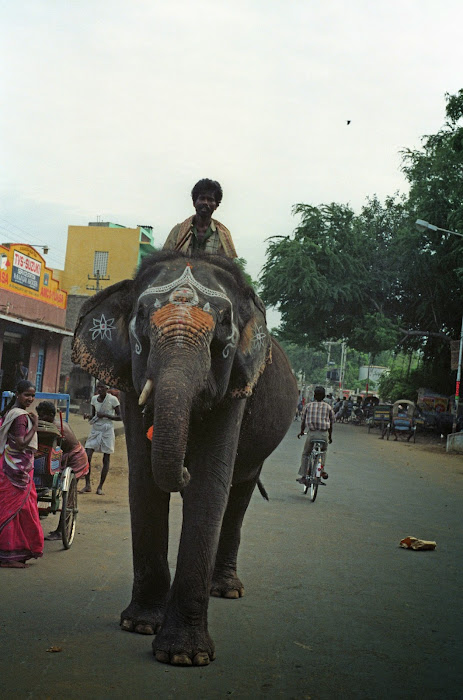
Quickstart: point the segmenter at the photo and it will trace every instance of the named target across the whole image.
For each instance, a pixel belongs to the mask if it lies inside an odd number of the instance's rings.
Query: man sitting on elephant
[[[209,253],[222,254],[233,259],[237,257],[237,255],[230,232],[222,223],[212,217],[213,212],[217,209],[222,200],[223,194],[222,188],[218,182],[207,178],[199,181],[194,185],[191,195],[196,214],[191,216],[181,223],[173,227],[162,249],[179,251],[189,254],[194,251],[201,250]]]
[[[191,195],[196,214],[174,227],[169,234],[163,247],[164,250],[174,250],[189,254],[198,251],[215,254],[220,254],[233,259],[238,258],[230,231],[220,222],[212,217],[213,212],[217,209],[222,200],[223,192],[219,182],[206,178],[195,183]],[[264,303],[252,289],[253,299],[266,319],[266,311]]]

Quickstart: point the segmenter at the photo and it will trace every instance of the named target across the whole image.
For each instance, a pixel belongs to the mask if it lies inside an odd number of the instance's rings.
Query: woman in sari
[[[30,381],[23,380],[18,383],[15,396],[0,417],[0,568],[25,568],[27,559],[41,557],[43,553],[44,538],[38,512],[36,488],[33,480],[34,454],[37,447],[37,415],[27,411],[35,399],[35,387]]]

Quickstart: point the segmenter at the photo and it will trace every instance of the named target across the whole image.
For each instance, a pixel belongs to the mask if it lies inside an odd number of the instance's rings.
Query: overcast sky
[[[129,226],[153,225],[157,244],[161,244],[172,226],[193,213],[190,196],[192,185],[203,176],[220,180],[225,198],[216,215],[230,228],[239,254],[247,259],[249,272],[256,278],[264,262],[267,236],[290,233],[297,223],[290,210],[295,203],[349,203],[358,211],[368,196],[407,192],[399,152],[404,147],[419,147],[422,135],[436,132],[445,122],[445,92],[454,93],[463,87],[462,0],[333,0],[122,0],[0,0],[1,109],[0,114],[0,240],[50,245],[49,265],[63,267],[68,226],[101,219]]]

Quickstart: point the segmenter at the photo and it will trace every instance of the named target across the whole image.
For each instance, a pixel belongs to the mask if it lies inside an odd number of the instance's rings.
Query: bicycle
[[[324,470],[323,459],[324,448],[326,447],[326,440],[317,439],[312,441],[313,447],[309,459],[307,473],[304,478],[305,482],[304,487],[304,495],[307,494],[310,488],[310,497],[312,502],[315,501],[318,491],[319,485],[325,485],[321,478],[321,474]]]

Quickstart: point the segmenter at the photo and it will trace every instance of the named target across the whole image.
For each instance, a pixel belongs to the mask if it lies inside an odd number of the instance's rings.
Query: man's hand
[[[329,438],[329,444],[332,444],[332,439],[330,435]]]

